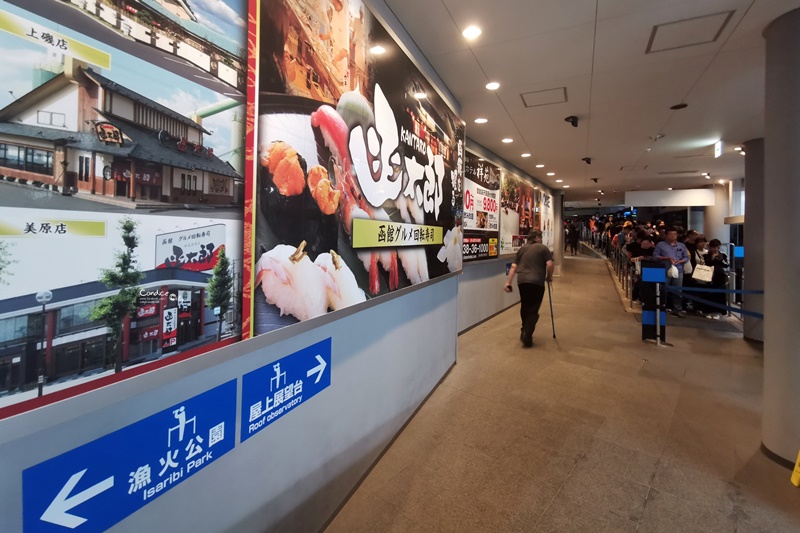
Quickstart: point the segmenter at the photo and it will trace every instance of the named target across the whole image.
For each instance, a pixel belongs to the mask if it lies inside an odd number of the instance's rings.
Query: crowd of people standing
[[[565,243],[572,247],[571,238],[577,239],[577,235],[584,227],[593,246],[609,257],[618,249],[634,265],[644,260],[660,261],[668,272],[666,285],[675,287],[723,289],[727,287],[729,263],[727,255],[721,251],[722,242],[716,238],[709,240],[693,228],[687,231],[678,225],[668,226],[663,220],[642,222],[612,217],[593,216],[587,219],[569,222]],[[719,292],[687,292],[707,302],[683,298],[680,291],[670,291],[668,305],[674,315],[684,319],[689,311],[715,320],[728,313],[719,306],[726,306],[726,294]],[[637,275],[633,281],[631,300],[638,302],[641,282]]]

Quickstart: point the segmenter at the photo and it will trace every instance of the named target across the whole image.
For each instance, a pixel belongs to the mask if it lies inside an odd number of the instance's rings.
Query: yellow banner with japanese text
[[[107,53],[57,32],[53,30],[6,12],[0,12],[0,29],[9,33],[53,50],[105,69],[111,69],[111,56]]]
[[[362,248],[438,245],[443,244],[443,228],[439,226],[422,225],[401,223],[369,219],[353,219],[352,232],[352,246],[357,249]]]

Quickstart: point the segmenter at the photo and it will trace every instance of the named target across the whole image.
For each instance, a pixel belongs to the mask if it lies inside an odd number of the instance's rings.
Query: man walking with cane
[[[532,347],[532,338],[539,316],[539,310],[545,291],[545,284],[552,281],[554,265],[552,253],[542,242],[542,232],[538,230],[532,230],[528,236],[527,243],[518,250],[515,260],[511,265],[505,286],[505,292],[512,292],[512,282],[514,275],[518,274],[518,286],[520,294],[521,306],[520,313],[522,322],[521,335],[520,339],[525,347]]]

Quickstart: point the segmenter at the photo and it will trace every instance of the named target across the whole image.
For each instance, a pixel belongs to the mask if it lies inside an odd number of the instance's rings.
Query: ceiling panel
[[[712,182],[699,175],[659,174],[681,170],[709,171],[717,179],[742,177],[744,158],[732,152],[733,145],[763,135],[764,79],[764,28],[779,15],[800,6],[799,0],[570,0],[428,0],[386,0],[462,106],[469,137],[558,190],[557,178],[571,185],[564,198],[593,202],[601,187],[606,193],[601,202],[622,198],[624,189],[709,186]],[[735,9],[733,16],[716,42],[655,53],[645,53],[654,26]],[[568,102],[526,108],[520,94],[566,86]],[[478,24],[484,33],[470,44],[459,33],[469,24]],[[711,158],[713,141],[722,138],[727,142],[727,152],[719,159]],[[483,88],[489,77],[502,85],[495,94]],[[568,114],[580,117],[577,129],[563,121]],[[669,110],[670,106],[683,101],[690,106],[680,111]],[[477,125],[472,122],[478,116],[489,118],[489,124]],[[506,146],[500,140],[509,135],[515,142]],[[590,166],[580,160],[587,155],[593,159]],[[533,158],[520,158],[522,152],[532,152]],[[667,135],[656,142],[651,138],[660,133]],[[539,161],[547,166],[543,169],[534,168]],[[555,171],[557,176],[547,177],[546,171]]]

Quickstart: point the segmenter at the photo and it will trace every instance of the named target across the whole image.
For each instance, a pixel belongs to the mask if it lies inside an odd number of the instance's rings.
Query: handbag
[[[668,270],[668,276],[675,279],[679,278],[680,274],[675,265],[671,265],[669,269]]]
[[[708,283],[712,281],[714,271],[713,267],[706,265],[702,265],[698,264],[694,269],[692,276],[694,280],[700,281]]]
[[[687,261],[683,266],[683,271],[685,275],[691,275],[693,271],[693,267],[692,266],[691,261]]]

